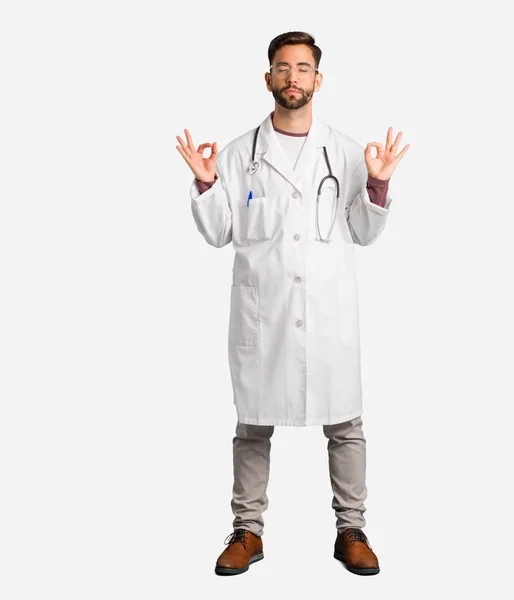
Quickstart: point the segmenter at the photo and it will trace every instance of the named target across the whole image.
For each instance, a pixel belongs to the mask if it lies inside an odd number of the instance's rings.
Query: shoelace
[[[247,540],[247,530],[243,529],[236,529],[225,539],[224,544],[229,545],[237,542],[241,542],[246,550],[247,548],[246,544]]]
[[[353,537],[353,542],[358,541],[364,542],[368,547],[372,550],[370,543],[363,531],[357,528],[351,528],[345,531],[345,532],[349,538]]]

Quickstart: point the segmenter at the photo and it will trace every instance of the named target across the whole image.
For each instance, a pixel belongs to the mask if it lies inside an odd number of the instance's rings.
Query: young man
[[[324,79],[318,69],[322,53],[311,35],[301,32],[287,32],[273,39],[268,50],[270,70],[265,73],[266,86],[276,100],[274,110],[260,125],[229,143],[218,155],[217,142],[194,146],[189,130],[185,130],[187,143],[178,135],[178,150],[196,176],[190,190],[193,216],[198,229],[208,243],[218,248],[232,242],[235,252],[228,341],[230,368],[238,419],[233,443],[234,477],[232,508],[235,517],[226,548],[218,558],[214,572],[227,575],[246,572],[251,564],[263,558],[263,513],[268,507],[267,491],[270,463],[271,438],[275,425],[292,426],[322,425],[328,441],[329,466],[337,531],[334,553],[352,572],[363,575],[379,573],[379,562],[364,533],[366,444],[363,432],[359,332],[354,245],[369,246],[384,229],[392,200],[387,192],[390,177],[409,146],[397,154],[402,132],[392,142],[392,128],[388,129],[385,147],[374,141],[364,149],[353,139],[312,117],[312,98]],[[204,149],[211,148],[211,156],[203,158]],[[378,150],[375,158],[371,153],[372,145]]]

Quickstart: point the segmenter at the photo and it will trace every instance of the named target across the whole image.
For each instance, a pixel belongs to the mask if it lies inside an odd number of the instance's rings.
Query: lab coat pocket
[[[229,345],[233,347],[235,346],[256,347],[259,345],[259,301],[258,288],[254,286],[240,286],[232,285],[231,290],[229,331]]]
[[[239,238],[242,243],[247,243],[270,240],[272,239],[272,208],[270,198],[262,196],[262,197],[251,198],[249,202],[240,207],[239,232]]]

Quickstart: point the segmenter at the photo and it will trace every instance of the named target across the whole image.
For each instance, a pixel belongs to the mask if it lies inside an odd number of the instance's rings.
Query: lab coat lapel
[[[310,129],[299,157],[295,171],[293,168],[280,142],[274,129],[270,113],[266,119],[262,122],[259,130],[258,141],[256,149],[256,159],[260,153],[262,158],[277,171],[302,194],[308,189],[307,184],[311,178],[317,156],[317,149],[323,145],[321,133],[321,124],[313,117]]]
[[[299,185],[300,179],[293,169],[291,164],[274,130],[270,112],[270,114],[261,124],[259,131],[256,151],[257,159],[259,152],[262,153],[262,159],[264,160],[277,171],[297,189],[301,191]]]

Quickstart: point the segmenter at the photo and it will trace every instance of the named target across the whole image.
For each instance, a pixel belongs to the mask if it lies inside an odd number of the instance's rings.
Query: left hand
[[[396,153],[403,133],[400,131],[393,145],[392,140],[393,128],[389,126],[387,133],[385,150],[381,143],[375,142],[368,143],[365,149],[364,154],[365,161],[367,168],[369,174],[379,179],[388,180],[391,176],[398,163],[405,154],[410,145],[408,143],[396,157]],[[374,145],[377,149],[377,156],[372,158],[371,149]]]

